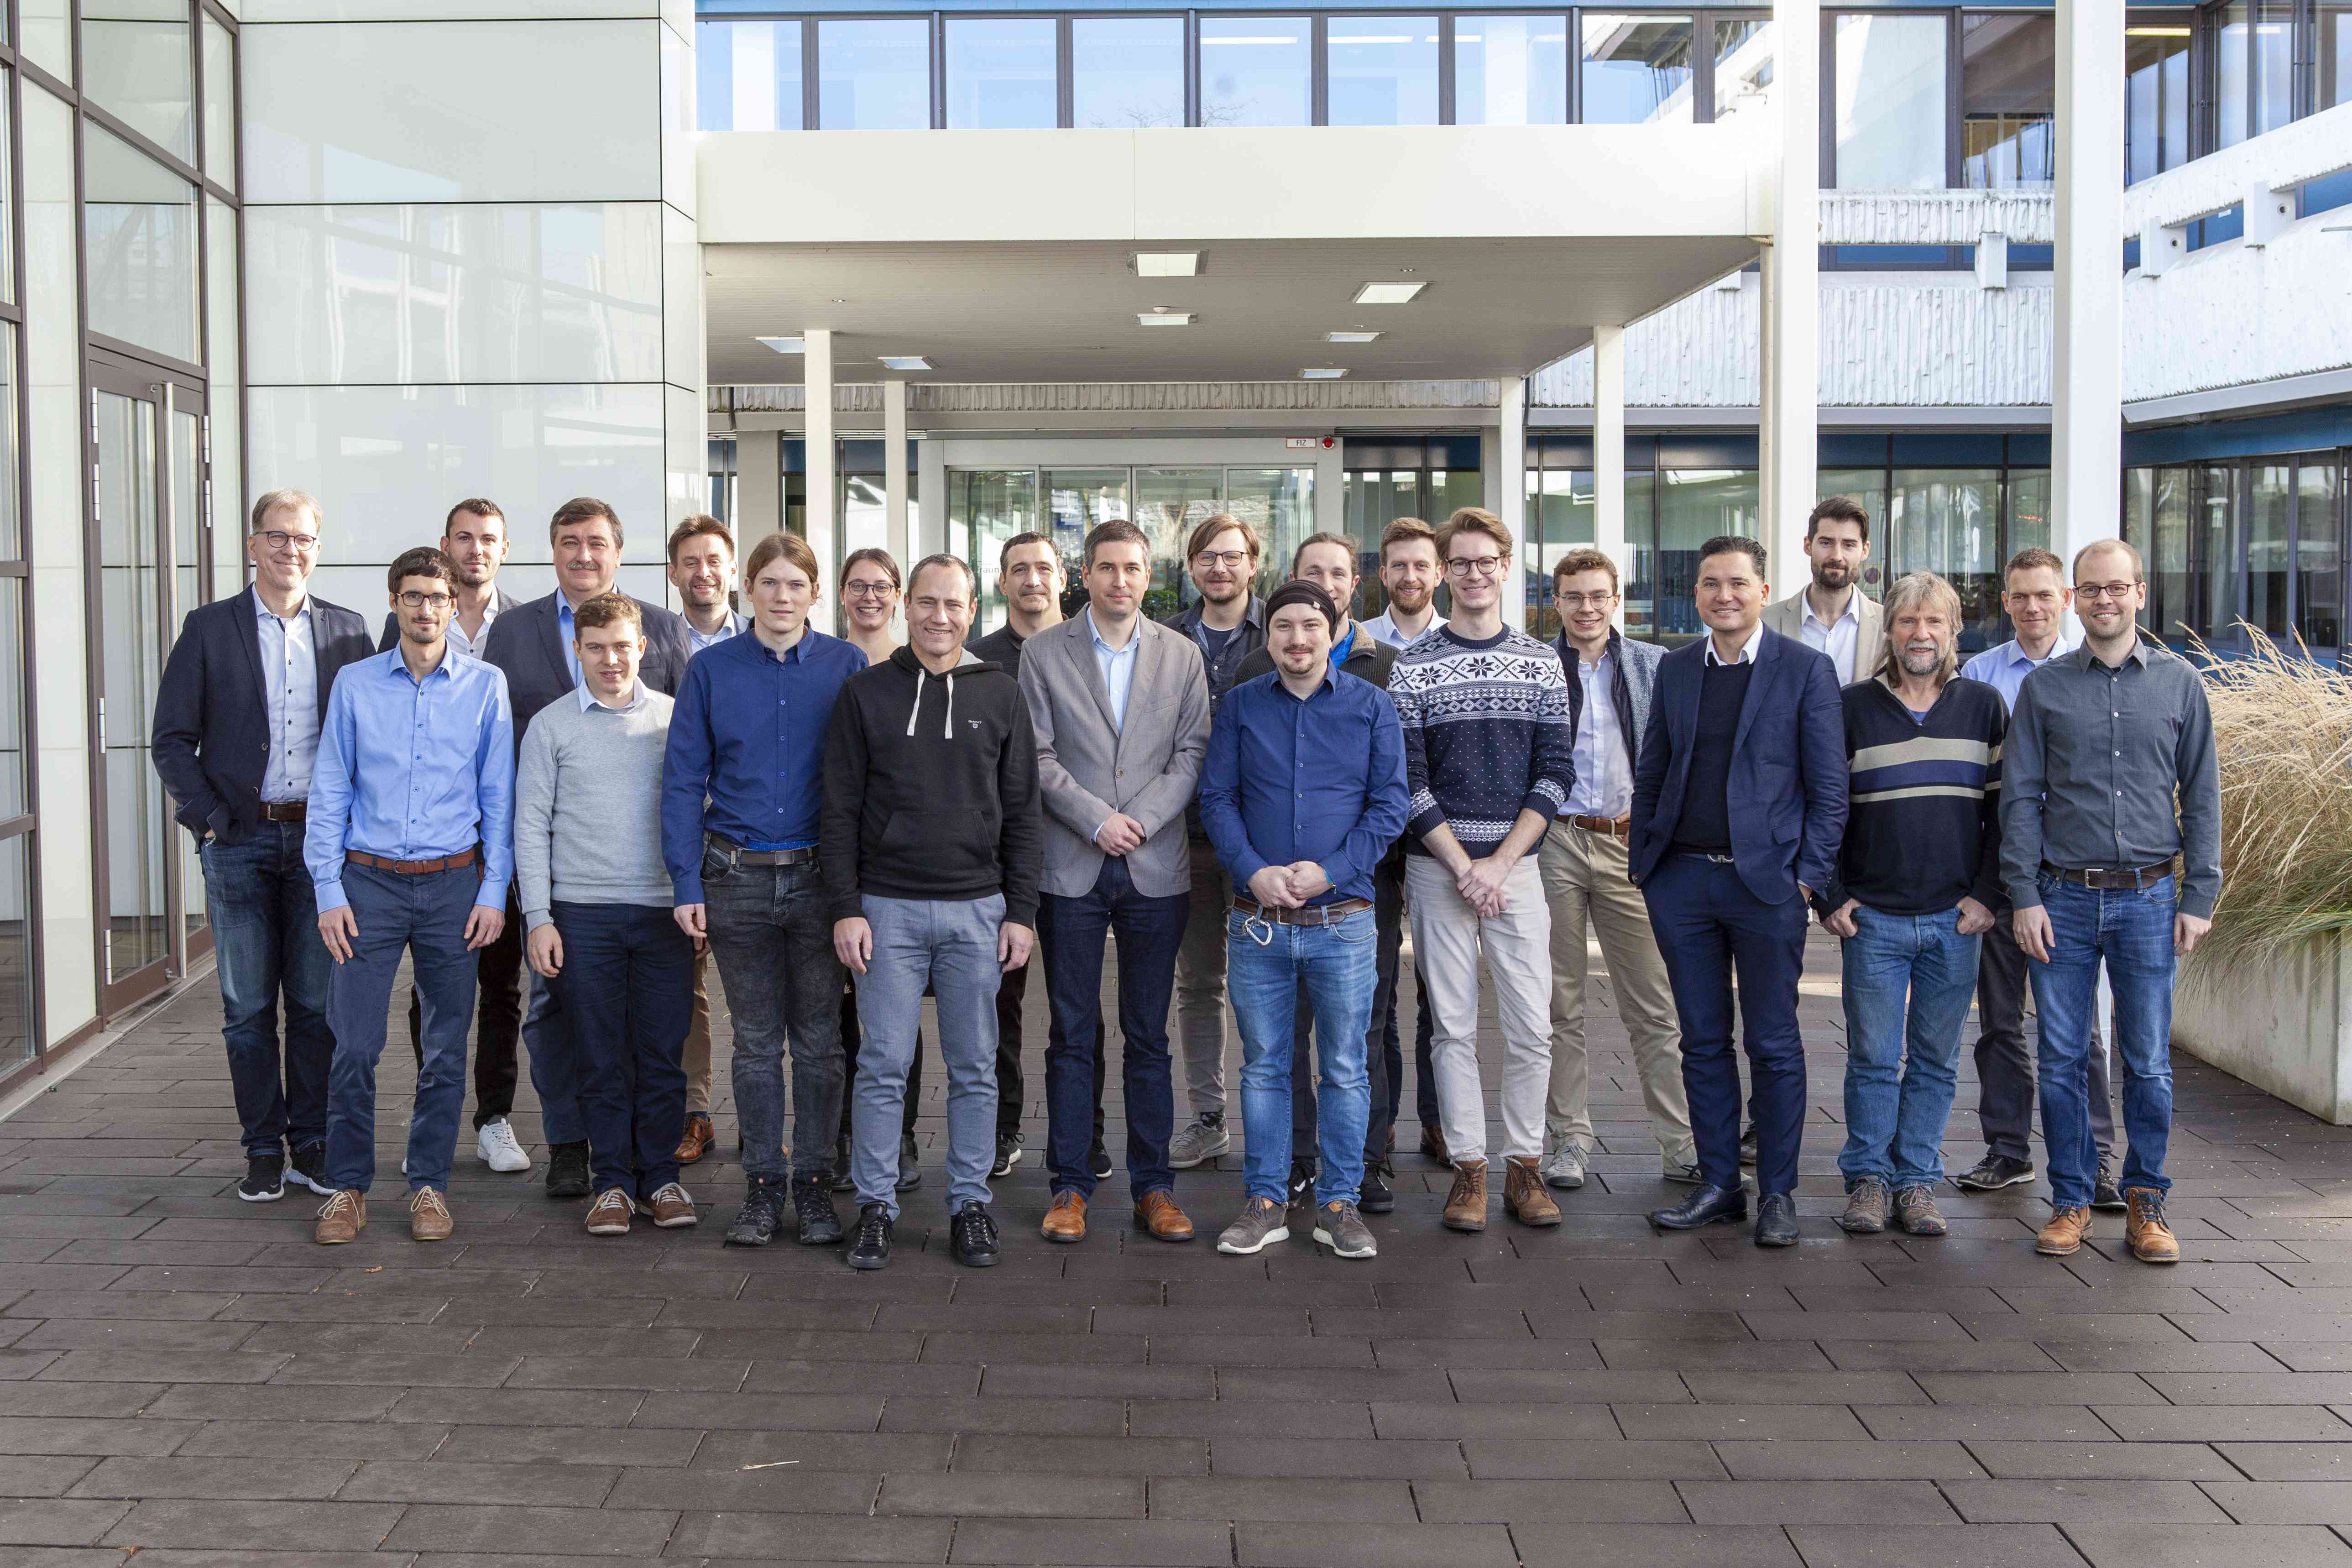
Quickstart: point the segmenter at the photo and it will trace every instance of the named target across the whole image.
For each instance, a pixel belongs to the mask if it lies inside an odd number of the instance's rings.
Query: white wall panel
[[[691,218],[698,210],[697,176],[697,80],[694,54],[688,37],[665,23],[659,28],[661,178],[663,198]]]
[[[480,0],[245,0],[244,20],[253,23],[455,20],[468,21],[490,14],[500,17],[538,20],[657,16],[663,9],[661,0],[497,0],[494,5]]]
[[[2352,234],[2328,231],[2352,221],[2338,208],[2298,222],[2261,247],[2235,240],[2192,253],[2154,279],[2135,271],[2122,280],[2124,396],[2133,402],[2215,388],[2246,385],[2352,366]]]
[[[706,383],[705,286],[702,251],[694,222],[673,207],[662,207],[662,319],[665,339],[663,378],[674,385],[692,390],[698,400]]]

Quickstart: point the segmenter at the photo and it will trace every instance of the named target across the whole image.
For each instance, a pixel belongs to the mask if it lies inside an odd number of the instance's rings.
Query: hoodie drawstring
[[[915,735],[921,697],[927,670],[918,664],[918,685],[905,733],[909,739]],[[952,740],[952,709],[954,687],[954,673],[951,669],[944,678],[946,691],[946,716],[943,721],[942,735],[943,740]]]
[[[954,673],[952,668],[945,678],[946,685],[946,715],[943,724],[943,739],[952,740],[952,710],[954,686]]]

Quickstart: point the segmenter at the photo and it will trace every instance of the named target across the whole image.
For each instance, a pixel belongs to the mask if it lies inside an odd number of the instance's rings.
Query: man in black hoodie
[[[856,973],[864,1039],[854,1091],[851,1163],[862,1210],[846,1259],[854,1268],[878,1268],[887,1264],[896,1216],[899,1125],[926,984],[935,994],[948,1096],[950,1254],[960,1264],[986,1268],[998,1258],[998,1231],[987,1210],[996,1125],[994,1001],[1003,973],[1026,963],[1034,943],[1043,854],[1036,755],[1027,705],[1013,677],[963,647],[977,595],[973,574],[961,559],[942,553],[917,563],[904,599],[911,643],[843,685],[827,738],[819,851],[839,959]]]

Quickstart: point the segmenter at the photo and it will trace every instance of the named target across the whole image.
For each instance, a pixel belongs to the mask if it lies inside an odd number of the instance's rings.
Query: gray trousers
[[[908,900],[866,893],[861,903],[872,933],[873,953],[856,988],[862,1037],[853,1092],[851,1166],[860,1205],[880,1204],[895,1221],[900,1210],[896,1191],[903,1112],[927,984],[934,994],[941,1057],[948,1077],[947,1210],[951,1215],[969,1202],[988,1203],[997,1124],[995,1003],[1002,974],[995,954],[1006,905],[1002,893],[971,900]]]
[[[2036,1061],[2025,1040],[2023,1019],[2029,959],[2014,940],[2010,909],[2002,907],[1981,943],[1979,976],[1979,1035],[1973,1056],[1980,1084],[1979,1117],[1989,1153],[2029,1162],[2037,1079]],[[2095,1024],[2088,1054],[2089,1096],[2092,1128],[2101,1164],[2111,1162],[2114,1147],[2114,1125],[2106,1045]]]
[[[1174,1012],[1191,1109],[1193,1115],[1222,1114],[1226,1107],[1223,1068],[1226,1042],[1227,917],[1232,900],[1231,884],[1206,839],[1194,838],[1190,845],[1191,884],[1185,927],[1178,953],[1174,984]]]

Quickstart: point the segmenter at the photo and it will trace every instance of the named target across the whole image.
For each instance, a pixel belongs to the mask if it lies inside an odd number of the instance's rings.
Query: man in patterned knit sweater
[[[1501,1085],[1507,1209],[1525,1225],[1557,1226],[1560,1216],[1538,1173],[1549,1073],[1549,919],[1534,852],[1570,795],[1574,735],[1563,667],[1551,647],[1505,625],[1502,596],[1512,582],[1512,535],[1491,512],[1463,508],[1436,534],[1451,599],[1450,620],[1399,655],[1388,686],[1402,728],[1410,797],[1406,881],[1414,946],[1434,1018],[1433,1055],[1446,1148],[1456,1175],[1443,1215],[1448,1228],[1477,1232],[1486,1228],[1487,1133],[1475,1042],[1481,949],[1494,985],[1506,1048]]]

